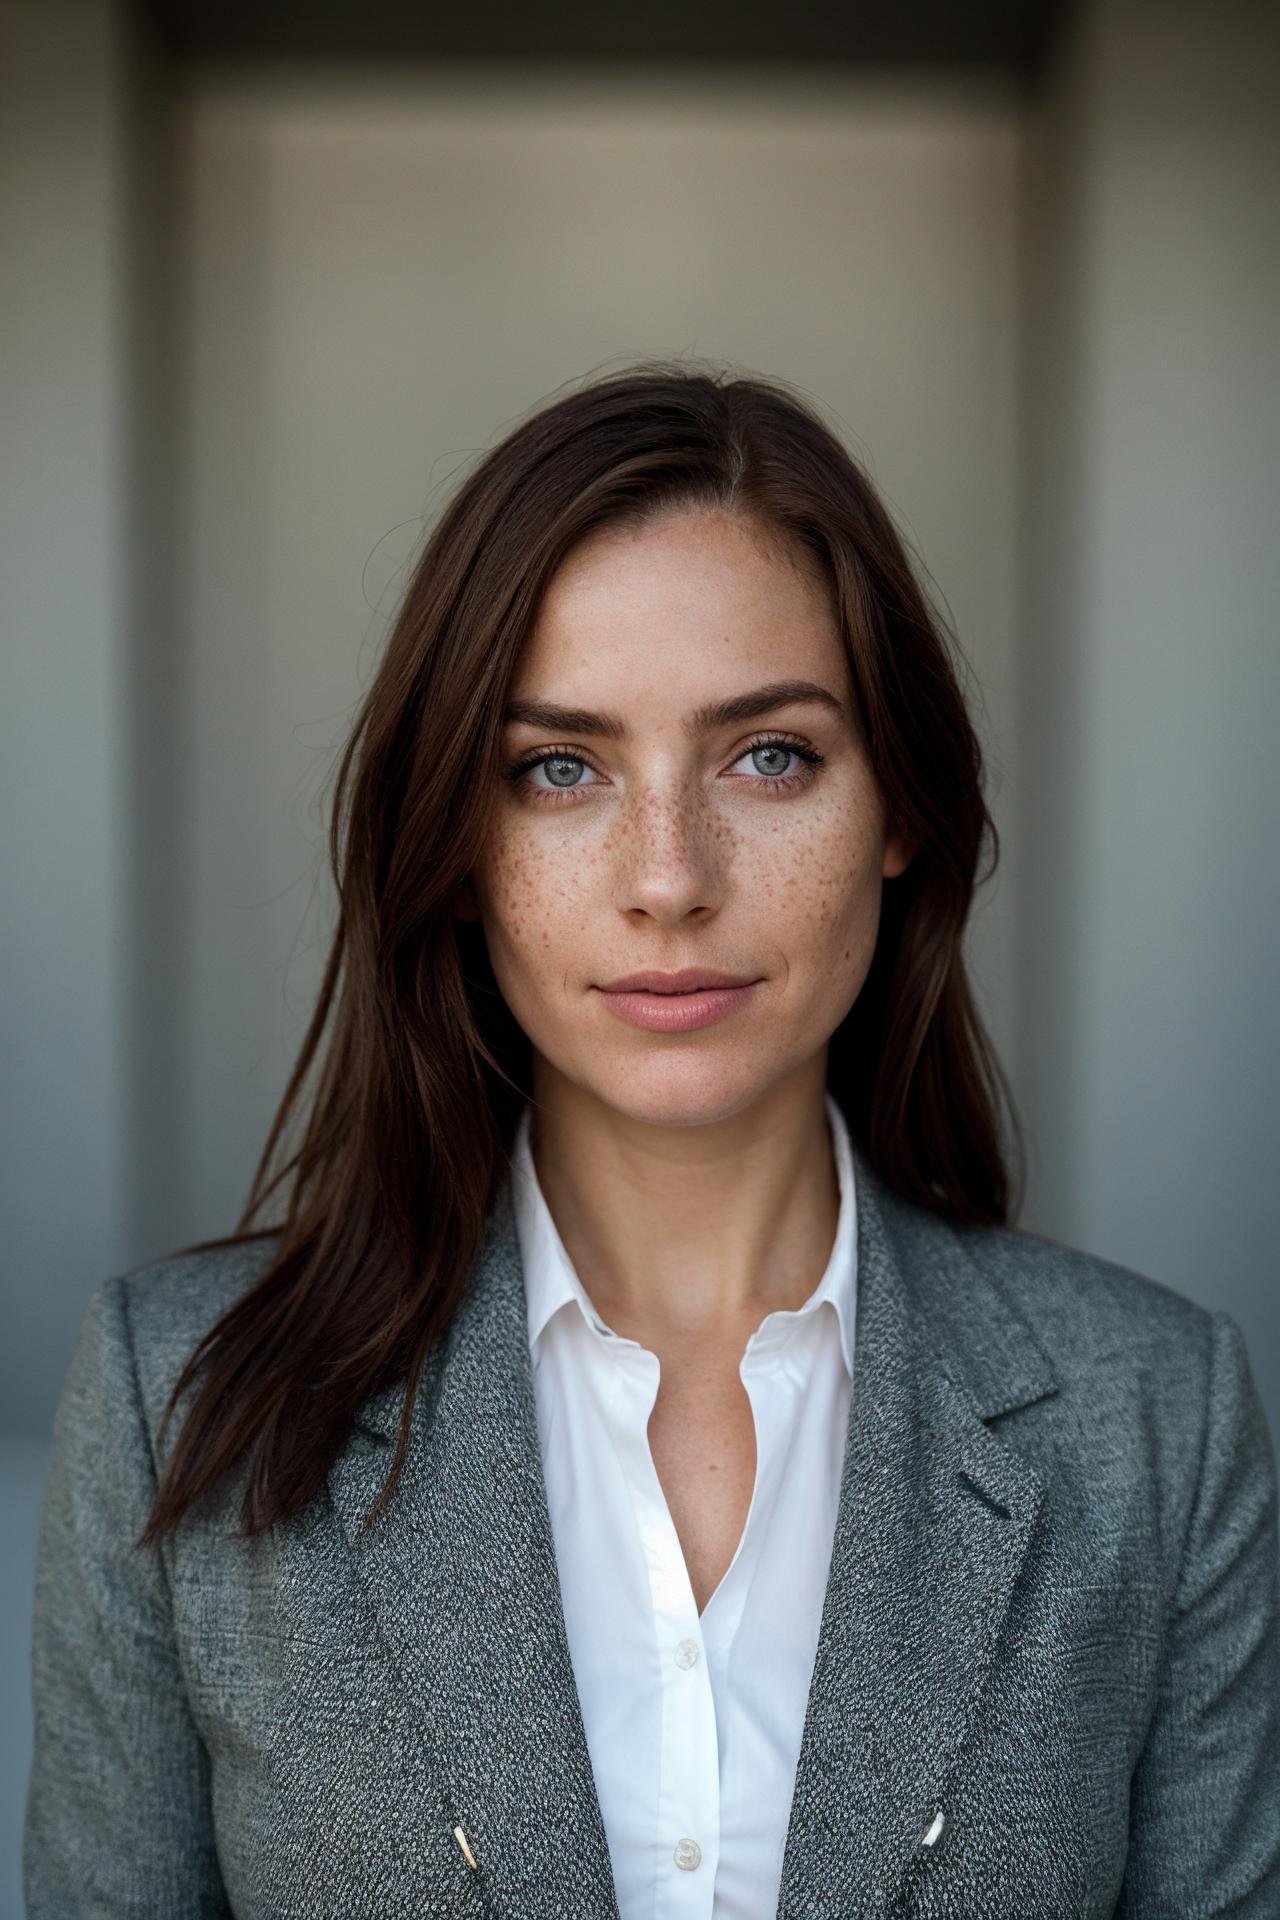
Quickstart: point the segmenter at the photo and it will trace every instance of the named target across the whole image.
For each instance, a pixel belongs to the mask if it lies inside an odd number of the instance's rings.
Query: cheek
[[[883,850],[875,810],[849,797],[820,816],[793,825],[788,822],[759,836],[745,836],[738,849],[743,886],[770,916],[782,942],[798,954],[807,949],[820,964],[849,965],[857,960],[869,941],[873,947],[879,912]]]
[[[494,967],[529,973],[556,973],[559,953],[573,943],[582,921],[575,911],[585,880],[583,863],[570,847],[549,835],[541,839],[513,831],[496,833],[477,877],[491,959]]]
[[[832,794],[828,803],[811,811],[760,808],[758,821],[746,807],[736,819],[712,824],[721,914],[734,923],[743,915],[755,920],[762,947],[787,956],[788,969],[812,967],[840,994],[855,973],[862,978],[874,947],[878,925],[883,851],[881,821],[872,796],[860,790]],[[601,874],[579,835],[527,833],[518,818],[495,830],[485,863],[477,871],[491,959],[504,990],[516,991],[519,978],[558,981],[582,954],[582,935],[600,915]]]

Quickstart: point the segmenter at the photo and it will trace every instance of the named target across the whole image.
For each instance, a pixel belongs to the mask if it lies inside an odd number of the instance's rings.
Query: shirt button
[[[697,1662],[699,1658],[699,1649],[697,1643],[691,1639],[685,1638],[680,1641],[675,1650],[674,1656],[676,1664],[682,1669],[692,1668]]]
[[[673,1852],[674,1863],[681,1869],[691,1871],[697,1868],[701,1859],[701,1849],[693,1839],[682,1838],[677,1844]]]

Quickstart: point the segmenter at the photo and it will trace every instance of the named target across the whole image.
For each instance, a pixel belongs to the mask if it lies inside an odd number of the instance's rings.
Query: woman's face
[[[846,656],[824,584],[813,569],[782,554],[744,517],[702,510],[669,515],[640,529],[602,528],[574,549],[550,584],[512,685],[502,764],[524,770],[501,780],[484,854],[457,900],[461,914],[482,918],[492,969],[511,1012],[532,1043],[538,1097],[556,1073],[609,1108],[658,1126],[704,1124],[736,1114],[815,1061],[860,992],[876,945],[882,881],[907,865],[855,729]],[[726,1001],[703,994],[613,996],[609,984],[640,970],[712,969],[752,984]]]

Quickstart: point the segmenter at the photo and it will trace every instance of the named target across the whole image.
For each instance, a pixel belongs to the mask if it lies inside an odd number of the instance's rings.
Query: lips
[[[702,969],[689,969],[681,973],[656,974],[652,972],[629,976],[628,980],[659,981],[661,986],[616,984],[601,990],[609,1015],[635,1028],[657,1035],[682,1036],[718,1024],[749,1004],[760,980],[740,979]]]
[[[662,996],[693,993],[702,990],[740,987],[753,984],[756,977],[743,976],[702,968],[688,968],[676,971],[645,970],[625,975],[604,985],[600,990],[606,992],[645,992]]]

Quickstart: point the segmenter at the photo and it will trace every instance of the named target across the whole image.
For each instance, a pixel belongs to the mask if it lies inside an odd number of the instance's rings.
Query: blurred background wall
[[[653,14],[644,46],[609,43],[598,17],[548,8],[543,44],[490,16],[423,46],[396,9],[183,7],[134,12],[109,0],[15,0],[0,88],[4,254],[3,609],[4,1108],[0,1507],[0,1915],[20,1912],[17,1847],[29,1746],[30,1568],[53,1411],[87,1298],[103,1277],[233,1225],[310,1009],[331,911],[324,842],[326,785],[424,530],[473,457],[562,385],[651,353],[701,357],[788,378],[813,395],[887,496],[969,661],[1004,858],[972,926],[979,995],[1014,1084],[1031,1151],[1025,1225],[1121,1261],[1239,1318],[1274,1428],[1280,1430],[1273,1091],[1280,1077],[1276,860],[1278,307],[1276,10],[1100,0],[1078,7],[806,14],[780,21]]]

